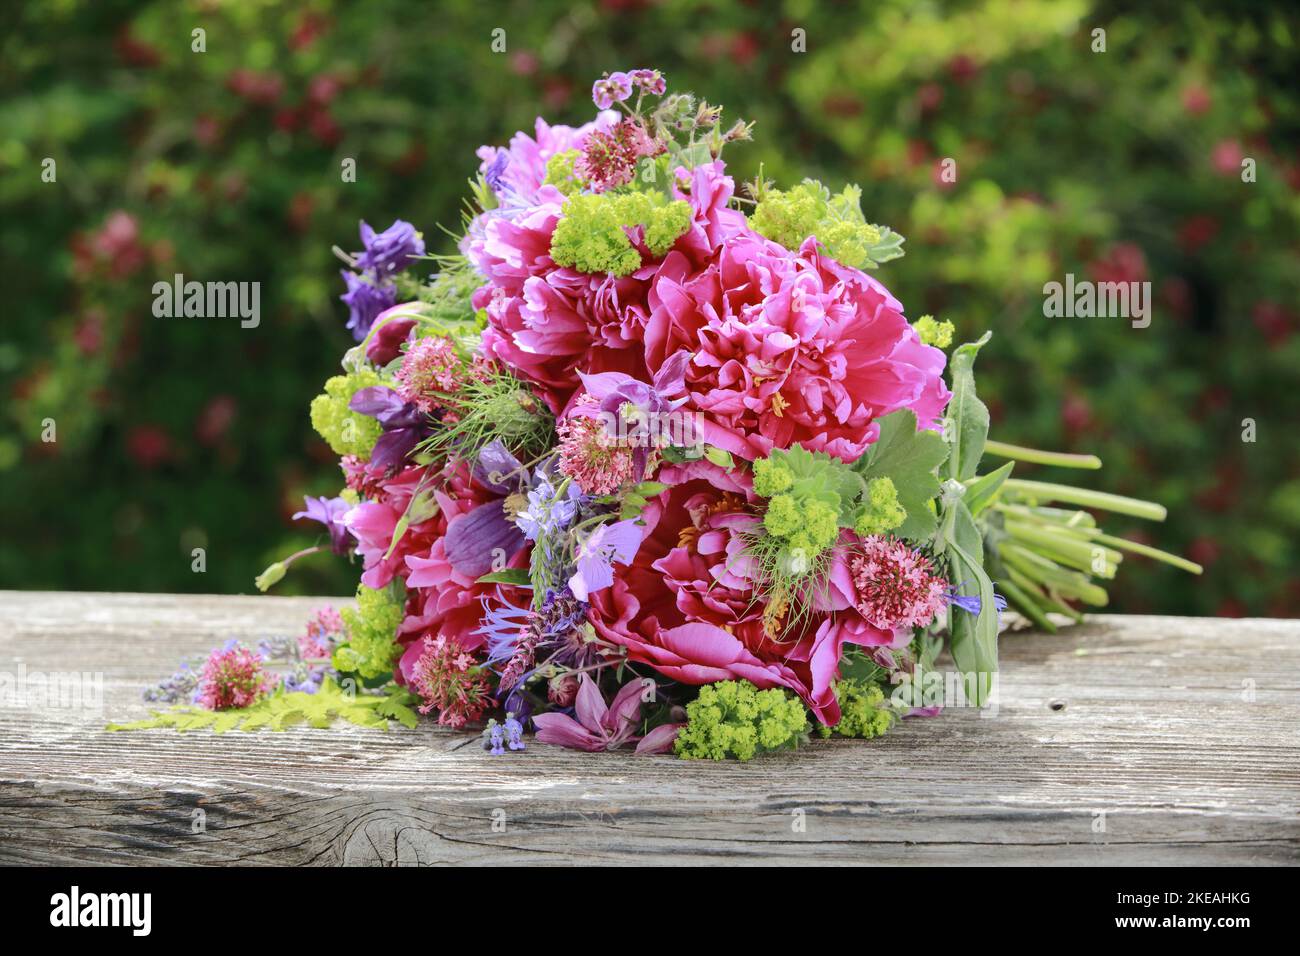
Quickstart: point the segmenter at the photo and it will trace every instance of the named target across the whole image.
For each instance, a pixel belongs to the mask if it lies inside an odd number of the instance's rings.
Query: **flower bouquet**
[[[869,272],[903,254],[903,236],[864,217],[854,185],[835,192],[811,179],[782,189],[760,178],[738,189],[721,159],[725,148],[751,139],[749,123],[723,123],[722,110],[685,93],[668,93],[658,70],[605,75],[592,88],[597,116],[579,128],[537,123],[502,147],[482,146],[456,253],[428,257],[421,233],[401,220],[379,233],[362,223],[360,253],[341,253],[353,346],[310,408],[312,425],[340,458],[344,487],[337,498],[310,499],[299,516],[325,525],[330,542],[273,565],[256,582],[265,591],[301,556],[327,547],[358,562],[357,606],[315,619],[295,648],[224,648],[153,695],[192,702],[138,725],[238,727],[344,718],[372,726],[427,715],[448,728],[480,727],[491,753],[525,749],[527,739],[593,751],[621,748],[721,759],[795,747],[813,734],[877,737],[903,718],[990,700],[996,689],[999,612],[1009,605],[1042,628],[1107,601],[1103,585],[1130,551],[1200,571],[1180,558],[1103,533],[1092,509],[1162,519],[1158,504],[1011,477],[1017,460],[1095,469],[1095,457],[1040,452],[988,440],[989,414],[977,395],[973,364],[990,336],[953,348],[953,325],[926,315],[909,323],[901,303]]]

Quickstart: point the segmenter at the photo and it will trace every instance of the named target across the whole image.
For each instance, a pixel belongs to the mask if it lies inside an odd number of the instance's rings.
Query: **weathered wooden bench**
[[[103,707],[13,706],[20,698],[0,699],[0,863],[179,864],[636,863],[1276,864],[1300,862],[1300,621],[1101,616],[1057,634],[1005,633],[999,707],[995,717],[960,708],[931,719],[915,719],[876,742],[816,741],[804,750],[743,763],[706,764],[627,754],[591,755],[530,743],[526,752],[491,757],[472,735],[435,729],[292,728],[283,732],[105,732],[106,722],[147,716],[140,690],[224,639],[295,635],[323,599],[0,592],[0,673],[19,689],[36,672],[103,673]]]

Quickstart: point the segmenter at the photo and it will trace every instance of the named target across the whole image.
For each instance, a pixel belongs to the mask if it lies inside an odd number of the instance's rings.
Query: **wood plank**
[[[530,743],[527,752],[492,758],[469,736],[426,726],[382,732],[350,727],[242,733],[105,732],[105,722],[146,716],[139,690],[224,639],[297,634],[310,610],[329,600],[264,597],[0,592],[0,674],[77,671],[103,674],[102,707],[0,707],[0,863],[189,864],[680,863],[1295,864],[1300,853],[1300,622],[1103,616],[1053,636],[1030,632],[1004,634],[999,708],[994,716],[952,709],[937,718],[910,720],[878,742],[817,741],[802,751],[740,763],[705,764],[627,754],[588,755]]]

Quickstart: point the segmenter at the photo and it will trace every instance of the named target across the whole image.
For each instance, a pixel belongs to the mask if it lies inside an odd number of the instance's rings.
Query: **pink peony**
[[[654,298],[658,304],[646,332],[646,359],[652,369],[680,348],[695,353],[686,378],[692,406],[706,415],[706,440],[750,460],[794,443],[854,461],[879,434],[874,419],[902,408],[913,408],[922,427],[933,427],[951,396],[942,379],[944,352],[924,345],[902,315],[901,306],[877,280],[822,255],[812,238],[796,254],[749,231],[730,239],[708,270],[681,279],[664,272],[655,283]]]
[[[839,707],[832,689],[844,643],[881,646],[895,642],[895,634],[877,629],[852,612],[847,616],[818,612],[794,634],[770,633],[763,620],[764,606],[756,600],[737,530],[752,519],[744,490],[725,470],[696,462],[682,471],[666,469],[661,479],[678,483],[646,506],[643,517],[647,525],[642,546],[631,566],[616,569],[614,585],[592,595],[589,620],[602,638],[627,649],[629,659],[648,664],[671,678],[694,685],[743,678],[762,688],[785,687],[799,694],[818,718],[831,725],[839,720]],[[839,591],[825,609],[850,607],[846,596]]]

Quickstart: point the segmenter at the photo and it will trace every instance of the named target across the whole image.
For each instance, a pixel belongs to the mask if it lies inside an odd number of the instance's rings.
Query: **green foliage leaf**
[[[180,732],[209,728],[218,734],[233,730],[251,731],[269,726],[278,732],[299,722],[323,729],[339,719],[361,726],[387,730],[391,719],[413,728],[419,720],[411,705],[414,699],[404,688],[392,688],[382,695],[360,695],[344,691],[333,679],[326,678],[316,693],[276,691],[246,708],[215,712],[187,704],[156,712],[150,718],[125,724],[109,724],[107,730],[114,731],[170,728]]]
[[[894,483],[900,505],[907,511],[907,518],[895,533],[900,537],[915,541],[927,538],[934,534],[938,523],[930,504],[942,490],[935,471],[948,459],[949,449],[941,436],[929,430],[918,430],[915,412],[905,408],[878,419],[881,435],[853,467],[865,481],[886,476]]]
[[[991,674],[997,671],[997,650],[998,628],[993,585],[983,566],[983,537],[963,500],[945,506],[944,521],[941,536],[953,585],[959,592],[968,593],[973,584],[982,604],[978,615],[970,614],[953,604],[949,609],[950,650],[958,669],[964,673]],[[974,688],[977,704],[984,704],[984,684],[978,681]]]
[[[494,583],[527,588],[532,587],[529,570],[521,568],[509,568],[503,570],[486,574],[477,579],[477,583]]]
[[[966,485],[964,500],[973,517],[978,516],[994,499],[1003,482],[1011,475],[1015,462],[1007,462],[996,470],[978,478]]]
[[[948,406],[945,432],[953,448],[944,469],[944,477],[965,481],[975,476],[982,454],[989,427],[989,412],[977,396],[973,368],[974,361],[980,349],[991,337],[991,332],[987,332],[977,342],[965,344],[954,350],[950,363],[953,394]]]

